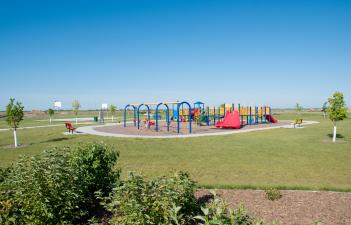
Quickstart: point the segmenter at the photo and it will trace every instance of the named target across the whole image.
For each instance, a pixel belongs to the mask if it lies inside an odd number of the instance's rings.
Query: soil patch
[[[271,201],[267,199],[264,191],[254,190],[216,190],[216,193],[226,201],[231,207],[235,208],[241,203],[245,206],[251,215],[262,219],[266,222],[277,222],[281,224],[297,225],[314,224],[321,221],[323,225],[335,224],[342,225],[351,225],[351,193],[336,192],[292,191],[282,191],[282,198],[275,201]],[[210,194],[208,190],[201,189],[196,192],[197,198],[208,199]]]
[[[177,122],[172,122],[168,132],[167,129],[166,123],[163,121],[159,123],[159,129],[158,133],[155,129],[155,126],[148,128],[143,124],[141,124],[139,129],[130,124],[126,127],[122,125],[118,125],[98,127],[92,129],[97,131],[116,134],[130,135],[149,136],[161,136],[178,135],[177,130]],[[220,133],[223,132],[233,131],[233,129],[219,129],[212,125],[210,126],[202,126],[192,123],[192,134]],[[240,129],[236,129],[236,131],[265,128],[275,127],[279,127],[284,126],[290,124],[290,122],[284,121],[284,122],[261,124],[245,125]],[[184,122],[180,124],[180,134],[189,134],[189,122]]]

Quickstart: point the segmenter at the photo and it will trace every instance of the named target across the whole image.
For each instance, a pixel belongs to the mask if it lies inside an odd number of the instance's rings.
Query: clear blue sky
[[[209,104],[216,104],[226,102],[240,102],[244,104],[269,104],[274,107],[293,107],[297,101],[305,107],[320,107],[327,97],[337,90],[344,92],[348,105],[351,105],[351,1],[295,0],[274,1],[264,0],[220,1],[193,0],[175,1],[164,0],[156,1],[73,1],[32,1],[0,0],[0,110],[4,109],[11,96],[23,102],[27,110],[36,109],[46,109],[52,105],[54,100],[61,100],[65,108],[70,108],[73,100],[78,99],[84,108],[99,108],[102,103],[112,103],[121,106],[127,103],[172,100],[204,101]]]

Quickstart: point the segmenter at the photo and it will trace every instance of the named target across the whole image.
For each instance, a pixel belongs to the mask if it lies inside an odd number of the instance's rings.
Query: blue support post
[[[140,104],[137,109],[137,120],[138,118],[137,124],[139,130],[140,128],[140,108],[145,104]],[[150,109],[148,105],[144,105],[147,107],[148,115],[148,122],[150,121]],[[149,126],[150,124],[148,123],[148,128],[151,126]]]
[[[207,108],[207,119],[206,123],[207,121],[207,126],[210,126],[210,110],[208,106]]]
[[[216,114],[215,105],[213,108],[213,120],[215,126],[216,123]]]
[[[150,128],[150,109],[148,105],[146,105],[148,110],[148,122],[147,127]]]
[[[251,105],[249,109],[250,113],[250,122],[249,123],[251,127],[252,124],[252,109]]]
[[[129,104],[125,106],[124,111],[124,127],[126,127],[127,119],[127,111],[130,106],[134,107],[133,108],[134,116],[133,114],[134,126],[136,126],[136,120],[135,122],[136,116],[136,107],[132,105]]]
[[[126,119],[127,115],[126,112],[128,107],[131,106],[129,104],[125,106],[124,111],[124,127],[126,127],[126,123],[127,117]]]
[[[267,123],[266,118],[266,106],[262,106],[264,107],[264,123]]]
[[[187,105],[189,109],[188,114],[189,112],[188,116],[189,126],[189,133],[192,133],[192,126],[191,111],[191,105],[187,102],[180,102],[182,103],[178,103],[177,107],[177,111],[179,115],[180,106],[182,106],[182,111],[183,109],[183,104],[186,104]],[[177,131],[179,135],[180,132],[180,122],[179,117],[178,115],[177,122]]]
[[[137,115],[136,117],[136,111],[137,109],[134,105],[133,107],[133,123],[135,128],[136,126],[136,121],[137,123],[136,119]]]
[[[163,103],[159,103],[156,107],[156,131],[159,131],[159,125],[158,121],[159,117],[158,119],[159,115],[158,117],[159,112],[159,108],[161,105],[165,105],[166,107],[166,117],[167,131],[169,131],[169,109],[168,105]]]

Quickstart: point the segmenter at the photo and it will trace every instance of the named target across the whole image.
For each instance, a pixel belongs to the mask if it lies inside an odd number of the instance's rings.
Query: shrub
[[[11,171],[12,168],[10,167],[6,168],[0,168],[0,183],[4,181],[5,181],[5,180],[9,175]]]
[[[84,186],[85,197],[90,200],[95,199],[95,192],[98,191],[104,196],[108,196],[115,184],[119,177],[120,171],[118,170],[114,170],[114,166],[120,154],[112,148],[104,144],[92,143],[94,144],[81,144],[76,146],[71,150],[70,157],[70,162],[75,171],[79,173],[80,180],[85,183]]]
[[[1,196],[0,201],[0,223],[35,224],[73,224],[88,218],[89,213],[95,205],[91,203],[97,200],[94,196],[94,192],[101,189],[103,194],[114,185],[119,173],[112,172],[112,169],[119,155],[112,148],[102,144],[89,144],[76,147],[47,150],[37,156],[31,157],[22,157],[16,164],[11,172],[0,185]],[[103,182],[102,184],[94,183],[96,182]],[[101,187],[106,184],[106,188]]]
[[[113,216],[110,222],[113,224],[135,225],[140,224],[146,225],[150,224],[189,224],[193,220],[192,218],[199,209],[194,193],[195,183],[189,179],[188,174],[180,172],[171,177],[160,177],[149,181],[145,181],[142,176],[134,173],[129,173],[127,180],[122,183],[121,185],[114,189],[113,193],[110,197],[106,199],[108,201],[106,205],[107,209],[112,212]]]
[[[267,199],[273,201],[280,199],[282,197],[281,193],[278,189],[272,188],[267,189],[265,190],[266,196]]]
[[[240,205],[236,210],[228,209],[228,205],[226,204],[224,200],[218,197],[215,192],[211,192],[215,198],[205,207],[201,207],[202,214],[194,217],[198,222],[199,220],[201,225],[223,224],[228,225],[263,225],[263,222],[257,220],[249,215],[243,205]]]

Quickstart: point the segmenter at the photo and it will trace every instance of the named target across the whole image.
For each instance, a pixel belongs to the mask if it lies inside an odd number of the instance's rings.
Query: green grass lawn
[[[27,112],[26,114],[25,112],[24,120],[20,123],[20,127],[41,126],[50,125],[49,118],[49,116],[45,114],[39,115],[33,115]],[[55,121],[55,119],[71,119],[76,117],[73,113],[72,111],[63,111],[59,112],[56,112],[52,119],[53,119],[51,124],[63,124],[63,122],[61,121]],[[82,111],[78,113],[78,118],[88,118],[93,119],[94,116],[98,116],[100,112],[96,111]],[[8,124],[6,122],[5,118],[3,117],[4,113],[0,113],[0,129],[9,128]],[[114,122],[118,121],[123,122],[123,111],[117,111],[115,115],[114,116]],[[112,122],[110,113],[105,113],[105,122]],[[132,112],[128,112],[127,116],[128,120],[132,120]]]
[[[80,142],[101,141],[115,145],[120,152],[120,159],[117,166],[122,168],[124,176],[130,170],[142,172],[145,176],[167,175],[178,169],[189,172],[193,179],[197,181],[199,186],[215,188],[262,188],[270,186],[286,189],[319,189],[351,191],[351,119],[347,119],[338,124],[338,132],[341,136],[336,144],[332,143],[329,135],[332,131],[332,123],[327,119],[323,119],[319,113],[304,113],[302,117],[306,120],[319,120],[320,124],[307,126],[303,129],[277,129],[232,135],[181,139],[125,139],[109,137],[101,137],[88,135],[66,136],[61,133],[65,132],[65,127],[58,127],[18,130],[18,137],[20,142],[29,146],[17,149],[9,149],[3,147],[12,144],[12,131],[0,132],[0,167],[5,167],[17,160],[20,154],[32,155],[38,153],[47,148],[59,145],[68,145]],[[287,113],[276,114],[279,119],[293,119],[295,114]]]

